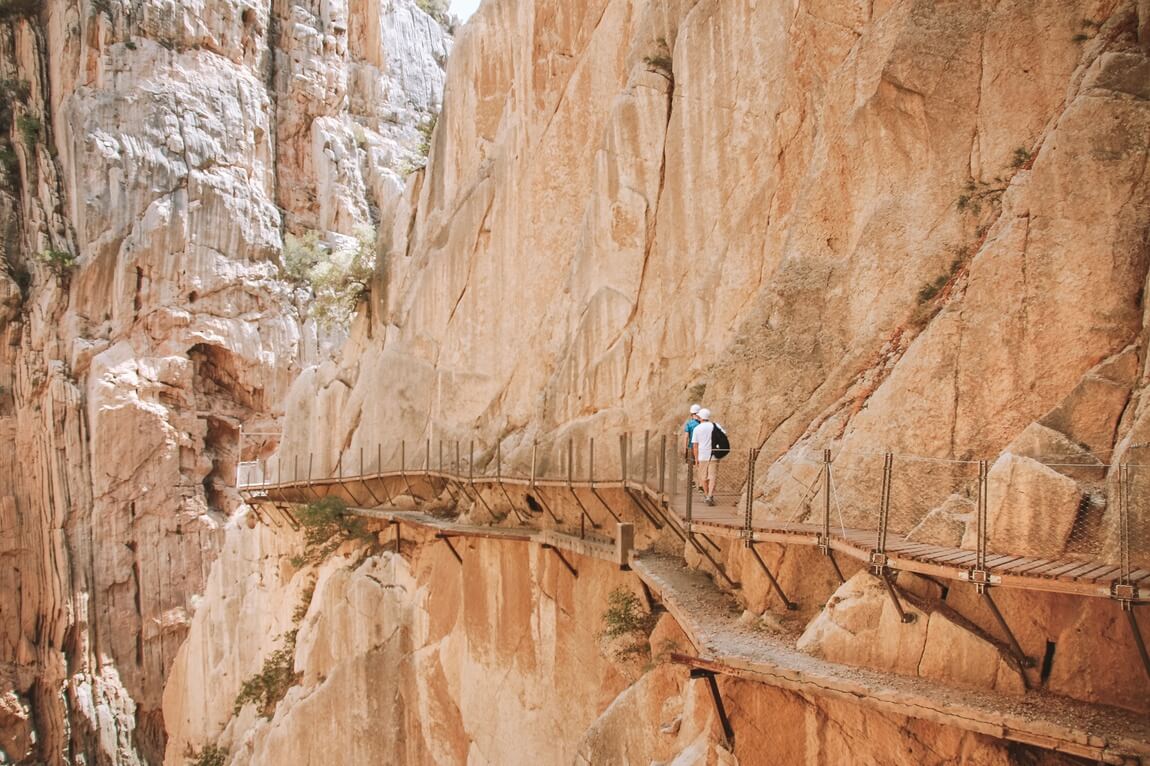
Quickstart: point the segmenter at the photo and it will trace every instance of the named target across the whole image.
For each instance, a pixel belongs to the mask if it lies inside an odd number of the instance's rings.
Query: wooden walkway
[[[750,532],[750,541],[788,545],[821,546],[873,566],[879,552],[881,565],[892,571],[905,571],[953,581],[971,582],[982,576],[986,585],[1082,596],[1116,598],[1131,606],[1150,603],[1150,569],[1135,569],[1124,582],[1118,564],[1075,557],[1053,559],[1009,554],[987,554],[983,576],[975,572],[977,554],[974,550],[911,542],[889,534],[884,548],[879,546],[879,531],[830,526],[828,539],[823,540],[823,525],[756,518]],[[609,493],[619,500],[620,510],[632,504],[626,497],[641,498],[643,505],[676,522],[681,529],[686,526],[686,498],[681,494],[670,498],[638,482],[602,481],[531,480],[509,477],[460,477],[444,471],[417,471],[391,472],[239,487],[245,499],[290,503],[308,503],[331,495],[359,508],[391,506],[402,497],[423,501],[453,490],[469,499],[480,492],[508,497],[511,489],[541,497],[547,493],[598,492],[600,502]],[[691,531],[713,537],[748,540],[744,516],[734,496],[719,497],[715,507],[703,504],[701,495],[695,494],[691,510]]]
[[[416,526],[450,546],[451,537],[472,537],[512,543],[532,543],[556,549],[572,576],[578,577],[577,559],[567,561],[563,552],[629,566],[679,622],[695,650],[693,655],[676,655],[671,660],[710,673],[742,678],[770,686],[837,699],[891,714],[927,720],[950,727],[1057,751],[1107,764],[1150,763],[1150,721],[1138,714],[1032,691],[1023,697],[1005,699],[997,694],[957,688],[920,678],[909,678],[843,665],[803,654],[776,637],[755,633],[751,642],[727,602],[731,596],[718,590],[714,582],[700,573],[686,570],[683,561],[634,553],[603,538],[585,539],[551,530],[456,523],[414,510],[353,508],[354,513],[395,524],[398,545],[401,526]],[[731,508],[706,508],[706,520],[697,522],[700,533],[732,536],[741,531],[731,524]],[[776,536],[781,543],[797,542],[811,536],[810,525],[793,524],[756,532],[756,540]],[[280,486],[277,491],[244,489],[252,502],[299,502],[288,499],[299,487]],[[322,488],[313,484],[308,494],[324,496]],[[698,588],[706,589],[705,597],[699,598]]]

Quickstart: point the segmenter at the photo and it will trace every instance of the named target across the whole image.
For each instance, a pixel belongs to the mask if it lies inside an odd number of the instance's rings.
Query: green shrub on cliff
[[[190,744],[187,748],[185,754],[187,766],[224,766],[227,762],[228,750],[217,745],[211,744],[205,746],[202,750],[198,751],[194,750]]]
[[[350,539],[370,540],[371,536],[367,530],[364,519],[355,515],[348,510],[345,501],[335,497],[326,497],[297,509],[297,519],[303,531],[306,546],[302,555],[293,557],[292,564],[298,567],[323,560],[343,542]]]
[[[327,328],[348,327],[359,303],[369,297],[371,279],[374,272],[376,259],[374,230],[365,227],[357,231],[354,242],[345,237],[334,245],[322,239],[319,232],[311,230],[298,237],[289,233],[284,237],[283,272],[286,279],[310,290],[314,299],[309,303],[308,315]]]
[[[283,640],[283,646],[270,654],[265,660],[260,672],[250,677],[244,681],[234,703],[233,712],[237,715],[247,703],[254,703],[265,718],[271,717],[278,703],[298,680],[300,675],[294,671],[294,655],[298,630],[293,630],[279,637]]]
[[[615,657],[620,658],[643,654],[648,650],[647,639],[657,619],[655,613],[643,609],[640,599],[630,590],[620,587],[611,591],[608,597],[608,609],[602,614],[603,629],[600,635],[601,639],[613,645]]]

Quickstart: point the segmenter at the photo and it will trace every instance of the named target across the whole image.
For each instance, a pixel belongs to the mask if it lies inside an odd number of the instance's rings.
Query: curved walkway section
[[[956,688],[918,678],[907,678],[826,661],[799,652],[782,637],[769,635],[739,623],[737,602],[703,573],[688,569],[683,559],[673,556],[636,554],[627,546],[629,524],[618,524],[612,539],[583,537],[554,530],[458,524],[420,511],[352,507],[352,512],[393,524],[399,551],[403,526],[418,526],[448,546],[457,558],[463,555],[451,542],[454,537],[477,537],[513,543],[537,544],[554,550],[574,577],[578,575],[578,556],[588,556],[631,568],[676,619],[695,648],[693,655],[675,655],[672,660],[712,673],[738,677],[779,688],[844,700],[886,713],[927,720],[950,727],[1071,754],[1100,763],[1119,764],[1150,760],[1150,720],[1133,713],[1029,690],[1024,697],[1010,697]],[[312,483],[302,496],[298,484],[243,489],[253,502],[272,504],[310,502],[306,497],[338,496],[343,483]],[[394,480],[398,478],[377,476],[372,479],[356,477],[353,482]],[[398,477],[399,486],[411,481],[411,477]]]

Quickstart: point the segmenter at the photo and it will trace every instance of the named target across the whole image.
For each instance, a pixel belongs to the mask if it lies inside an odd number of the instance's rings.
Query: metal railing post
[[[643,457],[642,484],[645,489],[649,489],[648,482],[649,455],[650,441],[650,430],[645,428],[644,435],[644,448]]]
[[[473,439],[469,442],[469,455],[468,476],[469,484],[474,490],[474,461],[475,443]]]
[[[622,482],[625,489],[628,487],[628,435],[624,433],[620,435],[620,454],[621,464]]]
[[[426,441],[425,465],[424,470],[425,476],[430,476],[431,470],[431,440],[429,437]]]
[[[827,448],[823,450],[823,481],[824,485],[823,490],[824,498],[822,538],[820,544],[824,554],[829,553],[831,504],[832,476],[831,449]]]
[[[299,481],[299,456],[297,452],[294,456],[293,467],[293,483],[298,485]]]
[[[745,516],[744,523],[744,531],[746,543],[750,545],[753,539],[753,508],[755,463],[757,458],[758,450],[752,447],[748,452],[747,484]]]
[[[530,489],[533,493],[536,488],[537,469],[538,447],[538,441],[533,441],[531,464],[530,485]]]
[[[244,462],[243,458],[244,454],[243,450],[244,442],[244,432],[242,423],[238,431],[237,444],[236,485],[237,488],[241,487],[241,469]]]
[[[687,485],[685,494],[686,498],[685,513],[685,528],[688,535],[692,532],[693,507],[694,469],[694,465],[692,461],[687,461]]]
[[[1131,564],[1130,509],[1130,488],[1129,463],[1122,463],[1119,467],[1119,537],[1120,583],[1129,586],[1132,569]]]
[[[661,446],[659,456],[659,467],[658,490],[661,501],[665,501],[665,480],[667,452],[667,438],[665,434],[661,436]]]
[[[595,486],[594,474],[595,452],[595,444],[594,437],[590,437],[589,442],[589,463],[588,467],[589,471],[588,475],[590,488],[593,490]]]
[[[889,514],[889,504],[893,465],[893,454],[888,451],[884,457],[881,496],[880,502],[878,532],[875,549],[871,554],[871,566],[876,574],[882,576],[886,573],[886,557],[885,553],[887,529]]]

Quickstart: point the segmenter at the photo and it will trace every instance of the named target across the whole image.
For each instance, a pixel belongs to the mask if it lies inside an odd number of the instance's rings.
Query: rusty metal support
[[[434,538],[441,540],[445,543],[452,554],[457,560],[459,564],[463,563],[462,556],[450,541],[450,536],[441,532],[436,534]]]
[[[741,584],[730,577],[727,573],[725,569],[703,545],[698,542],[695,535],[688,533],[687,541],[700,555],[707,559],[722,579],[733,589],[737,589],[741,588]],[[706,540],[714,545],[713,541],[709,540],[706,535],[701,535]]]
[[[384,473],[382,459],[382,446],[381,442],[377,442],[377,474],[380,479],[380,487],[385,496],[385,502],[390,505],[394,504],[392,496],[387,486],[387,482],[383,477]]]
[[[406,457],[406,442],[401,440],[401,459],[400,470],[401,476],[409,494],[415,503],[421,502],[422,498],[415,492],[414,488],[409,479],[407,474]]]
[[[481,492],[475,488],[474,467],[475,442],[471,439],[469,450],[468,481],[471,490],[474,494],[474,499],[481,503],[490,516],[494,519],[495,515],[489,504],[485,500]]]
[[[834,556],[833,552],[828,548],[825,553],[825,554],[830,561],[839,580],[840,584],[845,582],[846,580]]]
[[[789,600],[775,577],[771,571],[767,566],[754,546],[753,541],[747,540],[746,545],[753,557],[767,577],[773,589],[782,601],[788,610],[793,611],[798,610],[798,604]]]
[[[734,743],[734,733],[718,687],[714,672],[709,670],[693,666],[690,670],[690,679],[703,679],[707,681],[726,740],[725,746],[729,749],[733,749]]]
[[[895,589],[894,585],[888,572],[883,572],[879,577],[882,581],[898,613],[902,624],[915,622],[916,616],[912,613],[905,611]]]
[[[551,550],[557,557],[560,561],[574,577],[578,578],[578,571],[565,557],[562,552],[556,547],[547,543],[543,543],[541,547],[545,550]]]
[[[1026,655],[987,589],[983,588],[980,592],[1000,628],[1006,636],[1010,647],[1012,655],[1019,665],[1020,670],[1036,666],[1034,660]],[[1029,688],[1029,682],[1024,672],[1020,672],[1025,687]]]
[[[298,521],[287,505],[277,506],[277,508],[287,520],[289,524],[295,531],[299,531],[300,525]]]
[[[362,445],[360,448],[360,480],[364,487],[366,489],[374,503],[373,507],[377,507],[382,504],[366,479],[367,474],[364,467],[363,450]]]
[[[601,495],[598,490],[591,486],[591,492],[607,512],[614,520],[617,524],[622,521],[621,517],[614,511]]]
[[[527,523],[531,520],[529,515],[525,517],[515,505],[505,487],[503,482],[502,471],[501,443],[497,443],[496,450],[496,479],[498,487],[505,498],[509,506],[521,523]]]
[[[1130,627],[1145,671],[1148,678],[1150,678],[1150,657],[1133,609],[1133,603],[1129,601],[1122,601],[1122,607],[1127,616]]]
[[[557,526],[561,526],[561,521],[552,510],[544,498],[544,492],[539,492],[532,495],[542,507],[547,514]]]
[[[632,502],[638,509],[657,530],[661,530],[664,525],[662,521],[655,515],[654,515],[641,498],[642,490],[637,490],[626,487],[625,492]]]
[[[307,487],[310,494],[312,490],[312,478],[314,453],[309,451]],[[319,498],[318,492],[314,494]]]

